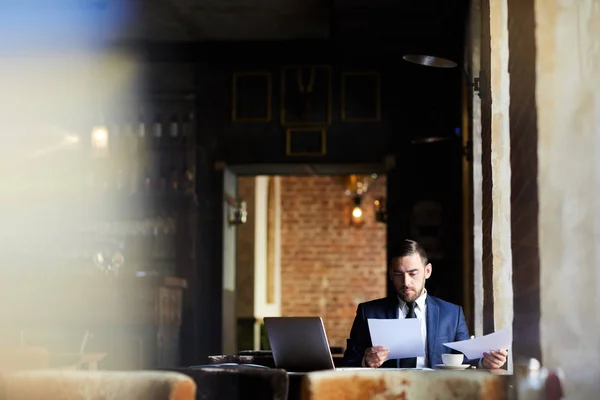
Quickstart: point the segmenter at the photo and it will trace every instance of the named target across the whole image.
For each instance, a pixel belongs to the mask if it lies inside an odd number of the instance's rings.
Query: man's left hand
[[[502,367],[506,363],[508,352],[501,349],[496,351],[493,350],[488,353],[483,353],[484,356],[482,362],[482,366],[487,369],[498,369]]]

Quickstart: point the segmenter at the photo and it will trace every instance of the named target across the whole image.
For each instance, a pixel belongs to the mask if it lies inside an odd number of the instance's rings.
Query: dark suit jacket
[[[452,353],[452,349],[445,347],[442,343],[465,340],[470,338],[463,312],[462,307],[442,300],[427,294],[426,303],[427,344],[426,348],[427,356],[427,366],[431,367],[442,363],[441,354],[446,353]],[[344,355],[344,361],[347,366],[361,367],[365,349],[372,346],[367,319],[398,319],[398,299],[394,296],[371,301],[359,304],[356,315]],[[397,368],[400,360],[388,360],[381,366],[387,368]],[[477,364],[479,360],[468,360],[463,363]]]

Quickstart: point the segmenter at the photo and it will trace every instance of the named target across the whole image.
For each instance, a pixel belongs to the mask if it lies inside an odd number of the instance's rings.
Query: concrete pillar
[[[256,179],[255,216],[256,221],[255,232],[254,265],[254,315],[257,321],[255,325],[255,349],[260,349],[260,328],[264,317],[281,316],[281,184],[281,177],[258,176]],[[273,235],[272,240],[272,247],[269,246],[269,235]],[[269,227],[269,214],[273,220]],[[270,190],[272,190],[272,196],[270,196]]]
[[[597,308],[600,303],[600,252],[598,248],[600,233],[600,209],[598,205],[600,194],[600,3],[595,0],[566,1],[554,0],[536,0],[535,8],[537,63],[536,67],[537,79],[536,99],[538,116],[539,200],[540,286],[541,313],[540,322],[542,357],[547,367],[562,367],[566,376],[566,397],[570,399],[597,399],[600,392],[600,335],[600,313]]]
[[[509,116],[510,94],[510,78],[508,72],[509,53],[508,42],[508,7],[507,0],[490,0],[490,16],[491,64],[490,76],[492,103],[492,138],[491,142],[493,221],[492,226],[493,286],[494,312],[494,326],[495,330],[512,327],[513,312],[511,233],[511,178],[510,155],[510,121]]]
[[[228,218],[231,205],[224,199],[222,202],[223,211],[222,226],[223,233],[222,245],[222,297],[221,326],[222,354],[235,354],[237,351],[237,342],[236,344],[237,330],[236,301],[236,256],[237,234],[237,225],[229,222]],[[237,176],[226,168],[223,174],[223,194],[235,199],[237,195]]]
[[[237,287],[237,317],[247,321],[253,320],[252,334],[254,350],[261,350],[261,328],[264,317],[281,316],[281,181],[281,177],[277,176],[257,176],[239,178],[240,197],[247,201],[248,209],[248,222],[238,227],[237,270],[238,274]],[[250,337],[244,337],[243,340],[247,347]],[[243,335],[249,335],[249,331],[244,330]],[[247,350],[252,348],[248,347],[239,350]]]
[[[473,311],[474,335],[479,336],[483,335],[483,229],[482,212],[483,204],[482,183],[483,179],[482,162],[482,131],[481,98],[477,95],[472,93],[471,114],[472,177],[473,243],[473,296],[474,300]],[[473,0],[471,3],[469,23],[467,58],[466,63],[469,67],[467,71],[470,77],[480,76],[481,67],[481,0]]]
[[[512,247],[514,316],[513,321],[513,354],[519,358],[532,358],[540,359],[539,332],[539,255],[538,232],[538,188],[537,183],[538,169],[537,146],[538,138],[535,99],[535,59],[534,0],[509,1],[509,37],[510,59],[509,65],[510,85],[511,194],[511,237]]]

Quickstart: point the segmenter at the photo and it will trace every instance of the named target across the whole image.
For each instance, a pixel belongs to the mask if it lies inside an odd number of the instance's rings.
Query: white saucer
[[[443,364],[436,364],[436,368],[440,369],[455,370],[463,370],[468,368],[471,366],[468,364],[464,364],[456,366],[452,366]]]

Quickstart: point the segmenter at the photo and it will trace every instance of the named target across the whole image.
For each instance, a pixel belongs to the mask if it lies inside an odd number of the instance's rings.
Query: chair
[[[86,371],[46,370],[44,371],[21,371],[2,374],[0,382],[0,398],[10,400],[94,400],[98,399],[149,400],[195,400],[196,385],[188,376],[171,372],[153,372],[149,371],[129,372]]]
[[[352,400],[378,398],[389,400],[395,399],[410,400],[440,399],[503,400],[509,399],[509,377],[495,375],[488,372],[470,371],[411,371],[407,370],[389,371],[366,370],[357,372],[343,371],[324,371],[307,374],[303,380],[302,389],[302,400],[328,400],[339,399]]]
[[[543,368],[540,362],[534,358],[523,358],[515,361],[514,372],[514,383],[516,394],[514,395],[518,398],[531,396],[536,398],[550,400],[560,400],[565,398],[564,389],[564,373],[560,368],[554,369]]]
[[[170,369],[168,370],[185,374],[193,379],[197,387],[196,399],[201,400],[240,399],[287,400],[289,381],[286,371],[279,369],[271,369],[239,365],[237,366],[207,366]]]
[[[546,400],[559,400],[564,398],[564,391],[563,387],[564,377],[562,370],[559,369],[555,370],[550,370],[546,378],[545,384],[545,388]]]
[[[24,346],[26,347],[4,347],[0,347],[0,372],[7,371],[42,369],[46,369],[51,367],[51,357],[49,351],[42,347]]]

